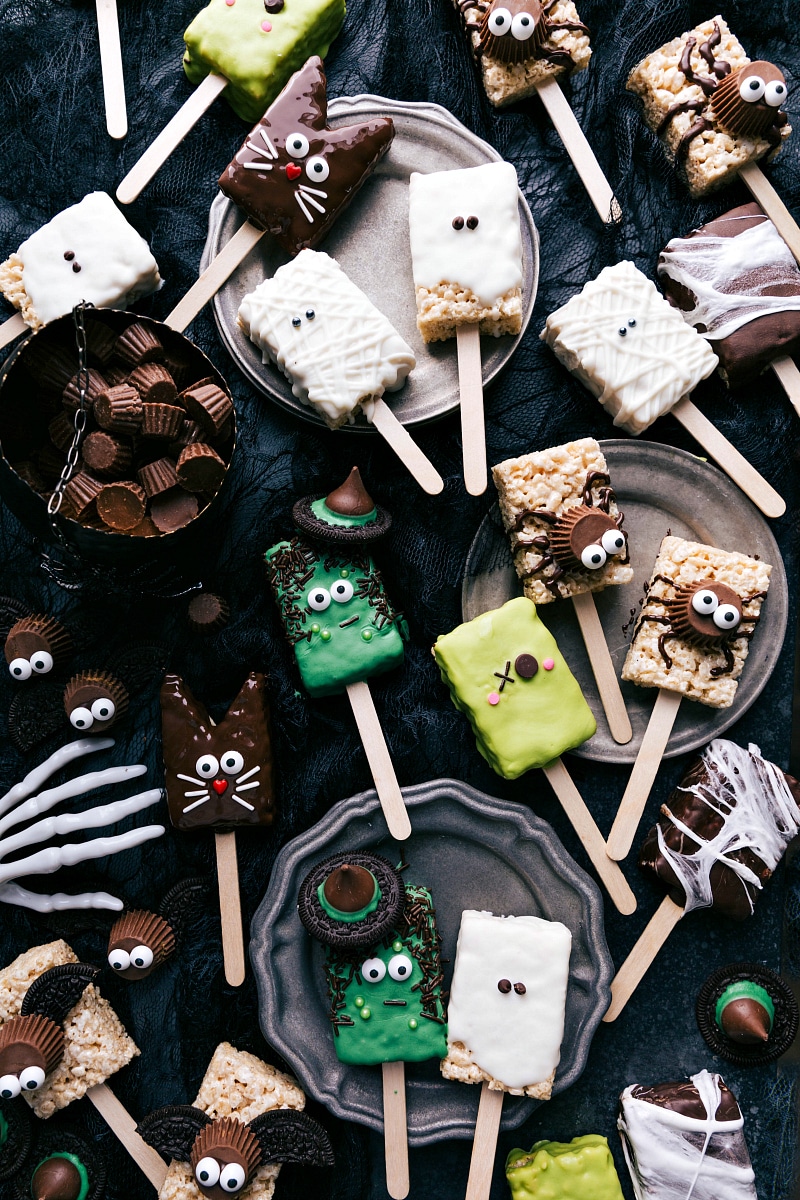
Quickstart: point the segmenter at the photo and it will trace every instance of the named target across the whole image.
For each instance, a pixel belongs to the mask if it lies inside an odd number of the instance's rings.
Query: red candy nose
[[[212,786],[216,793],[221,796],[228,789],[228,781],[223,779],[217,779],[213,781]]]
[[[289,162],[285,168],[287,177],[289,180],[293,180],[301,175],[301,168],[293,162]]]

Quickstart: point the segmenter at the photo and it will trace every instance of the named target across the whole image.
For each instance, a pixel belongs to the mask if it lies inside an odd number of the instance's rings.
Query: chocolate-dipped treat
[[[772,1062],[786,1052],[797,1034],[800,1014],[793,992],[779,975],[762,964],[743,962],[718,968],[703,984],[696,1002],[696,1015],[700,1031],[712,1051],[739,1066],[754,1066]]]
[[[406,900],[405,888],[399,872],[383,856],[361,851],[335,854],[316,865],[303,880],[298,896],[298,910],[301,922],[313,938],[342,952],[371,945],[385,940],[400,923]]]
[[[17,1171],[12,1181],[14,1200],[101,1200],[105,1194],[107,1167],[105,1156],[98,1144],[87,1140],[75,1132],[62,1126],[59,1130],[45,1127],[38,1131],[33,1152],[23,1167]]]
[[[175,885],[163,899],[156,912],[138,909],[127,911],[115,921],[109,933],[107,960],[114,973],[127,981],[138,981],[146,978],[172,956],[198,911],[199,901],[208,893],[208,886],[203,879],[187,879]]]
[[[230,616],[230,606],[225,598],[215,593],[204,591],[191,596],[187,609],[187,621],[192,632],[201,635],[207,635],[217,632],[226,625]]]
[[[10,676],[16,681],[23,682],[35,677],[49,674],[66,660],[71,652],[72,646],[70,635],[61,623],[46,614],[34,614],[18,617],[19,611],[25,607],[10,598],[1,597],[0,602],[0,633],[5,633],[4,653]]]
[[[295,73],[255,127],[218,181],[220,189],[243,210],[251,224],[272,233],[290,256],[318,244],[389,148],[395,131],[390,117],[331,129],[327,124],[326,80],[321,57],[313,56]]]
[[[72,727],[81,732],[103,733],[127,713],[129,698],[127,690],[121,681],[108,672],[84,671],[73,676],[68,682],[64,691],[64,710]]]
[[[247,1123],[234,1116],[213,1119],[200,1109],[190,1105],[175,1105],[154,1111],[141,1122],[136,1131],[165,1157],[190,1163],[194,1179],[202,1195],[210,1200],[224,1200],[227,1196],[239,1194],[261,1165],[268,1163],[295,1163],[330,1167],[335,1164],[332,1147],[325,1129],[306,1114],[288,1109],[275,1109],[260,1114]]]
[[[20,1169],[27,1158],[32,1140],[32,1133],[30,1117],[27,1108],[16,1104],[11,1101],[0,1102],[0,1183],[4,1183]]]
[[[743,1116],[735,1097],[719,1075],[703,1070],[686,1081],[665,1083],[653,1086],[630,1085],[621,1094],[618,1124],[623,1150],[637,1200],[753,1200],[757,1200],[753,1172],[743,1132]]]

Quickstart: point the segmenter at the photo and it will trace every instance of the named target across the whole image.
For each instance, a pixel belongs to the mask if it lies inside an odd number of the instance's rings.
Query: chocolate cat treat
[[[546,1197],[550,1200],[624,1200],[621,1187],[607,1139],[601,1135],[588,1134],[573,1138],[570,1142],[537,1141],[529,1151],[514,1148],[507,1156],[505,1171],[513,1200],[528,1200],[532,1197]]]
[[[329,128],[327,122],[326,80],[321,59],[315,56],[296,72],[253,129],[219,180],[219,187],[244,212],[252,224],[273,234],[290,256],[319,243],[387,151],[395,133],[391,118],[379,118],[359,124]]]

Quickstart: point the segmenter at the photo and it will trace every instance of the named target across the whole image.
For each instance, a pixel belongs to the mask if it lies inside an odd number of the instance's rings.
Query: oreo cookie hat
[[[741,962],[724,966],[713,972],[702,986],[696,1004],[696,1017],[701,1034],[713,1052],[740,1067],[760,1066],[774,1061],[787,1051],[797,1035],[800,1018],[797,1002],[788,984],[774,971],[760,963]]]
[[[298,910],[301,921],[311,936],[325,945],[344,951],[373,946],[389,937],[401,921],[406,899],[404,884],[398,871],[382,856],[367,852],[355,851],[332,855],[315,866],[301,884],[298,897]]]
[[[374,541],[384,536],[391,526],[391,517],[387,510],[375,503],[363,484],[358,467],[354,466],[344,482],[323,498],[305,497],[297,501],[293,507],[293,519],[299,529],[314,540],[344,544],[362,544]]]

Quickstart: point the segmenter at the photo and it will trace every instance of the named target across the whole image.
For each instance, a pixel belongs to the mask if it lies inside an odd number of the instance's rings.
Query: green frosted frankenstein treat
[[[331,42],[340,31],[345,15],[345,0],[210,0],[189,25],[184,34],[186,46],[183,62],[186,75],[193,84],[198,84],[211,72],[224,76],[229,81],[224,94],[234,111],[251,124],[258,121],[292,75],[313,55],[326,56]]]
[[[355,468],[346,483],[323,499],[305,498],[294,505],[293,518],[310,540],[297,536],[277,543],[265,553],[270,583],[281,611],[286,635],[293,647],[302,680],[310,696],[319,697],[343,693],[349,684],[369,679],[401,665],[404,657],[405,621],[386,596],[382,579],[365,546],[389,528],[389,514],[371,501]]]
[[[539,619],[534,602],[521,596],[438,637],[434,650],[435,658],[455,705],[469,718],[479,750],[497,773],[512,780],[530,769],[545,766],[594,735],[597,725],[578,684],[560,652],[554,638]]]
[[[623,1195],[607,1139],[599,1135],[590,1134],[572,1139],[570,1143],[542,1141],[535,1143],[529,1153],[517,1148],[509,1153],[506,1163],[506,1175],[514,1200],[623,1200]]]

